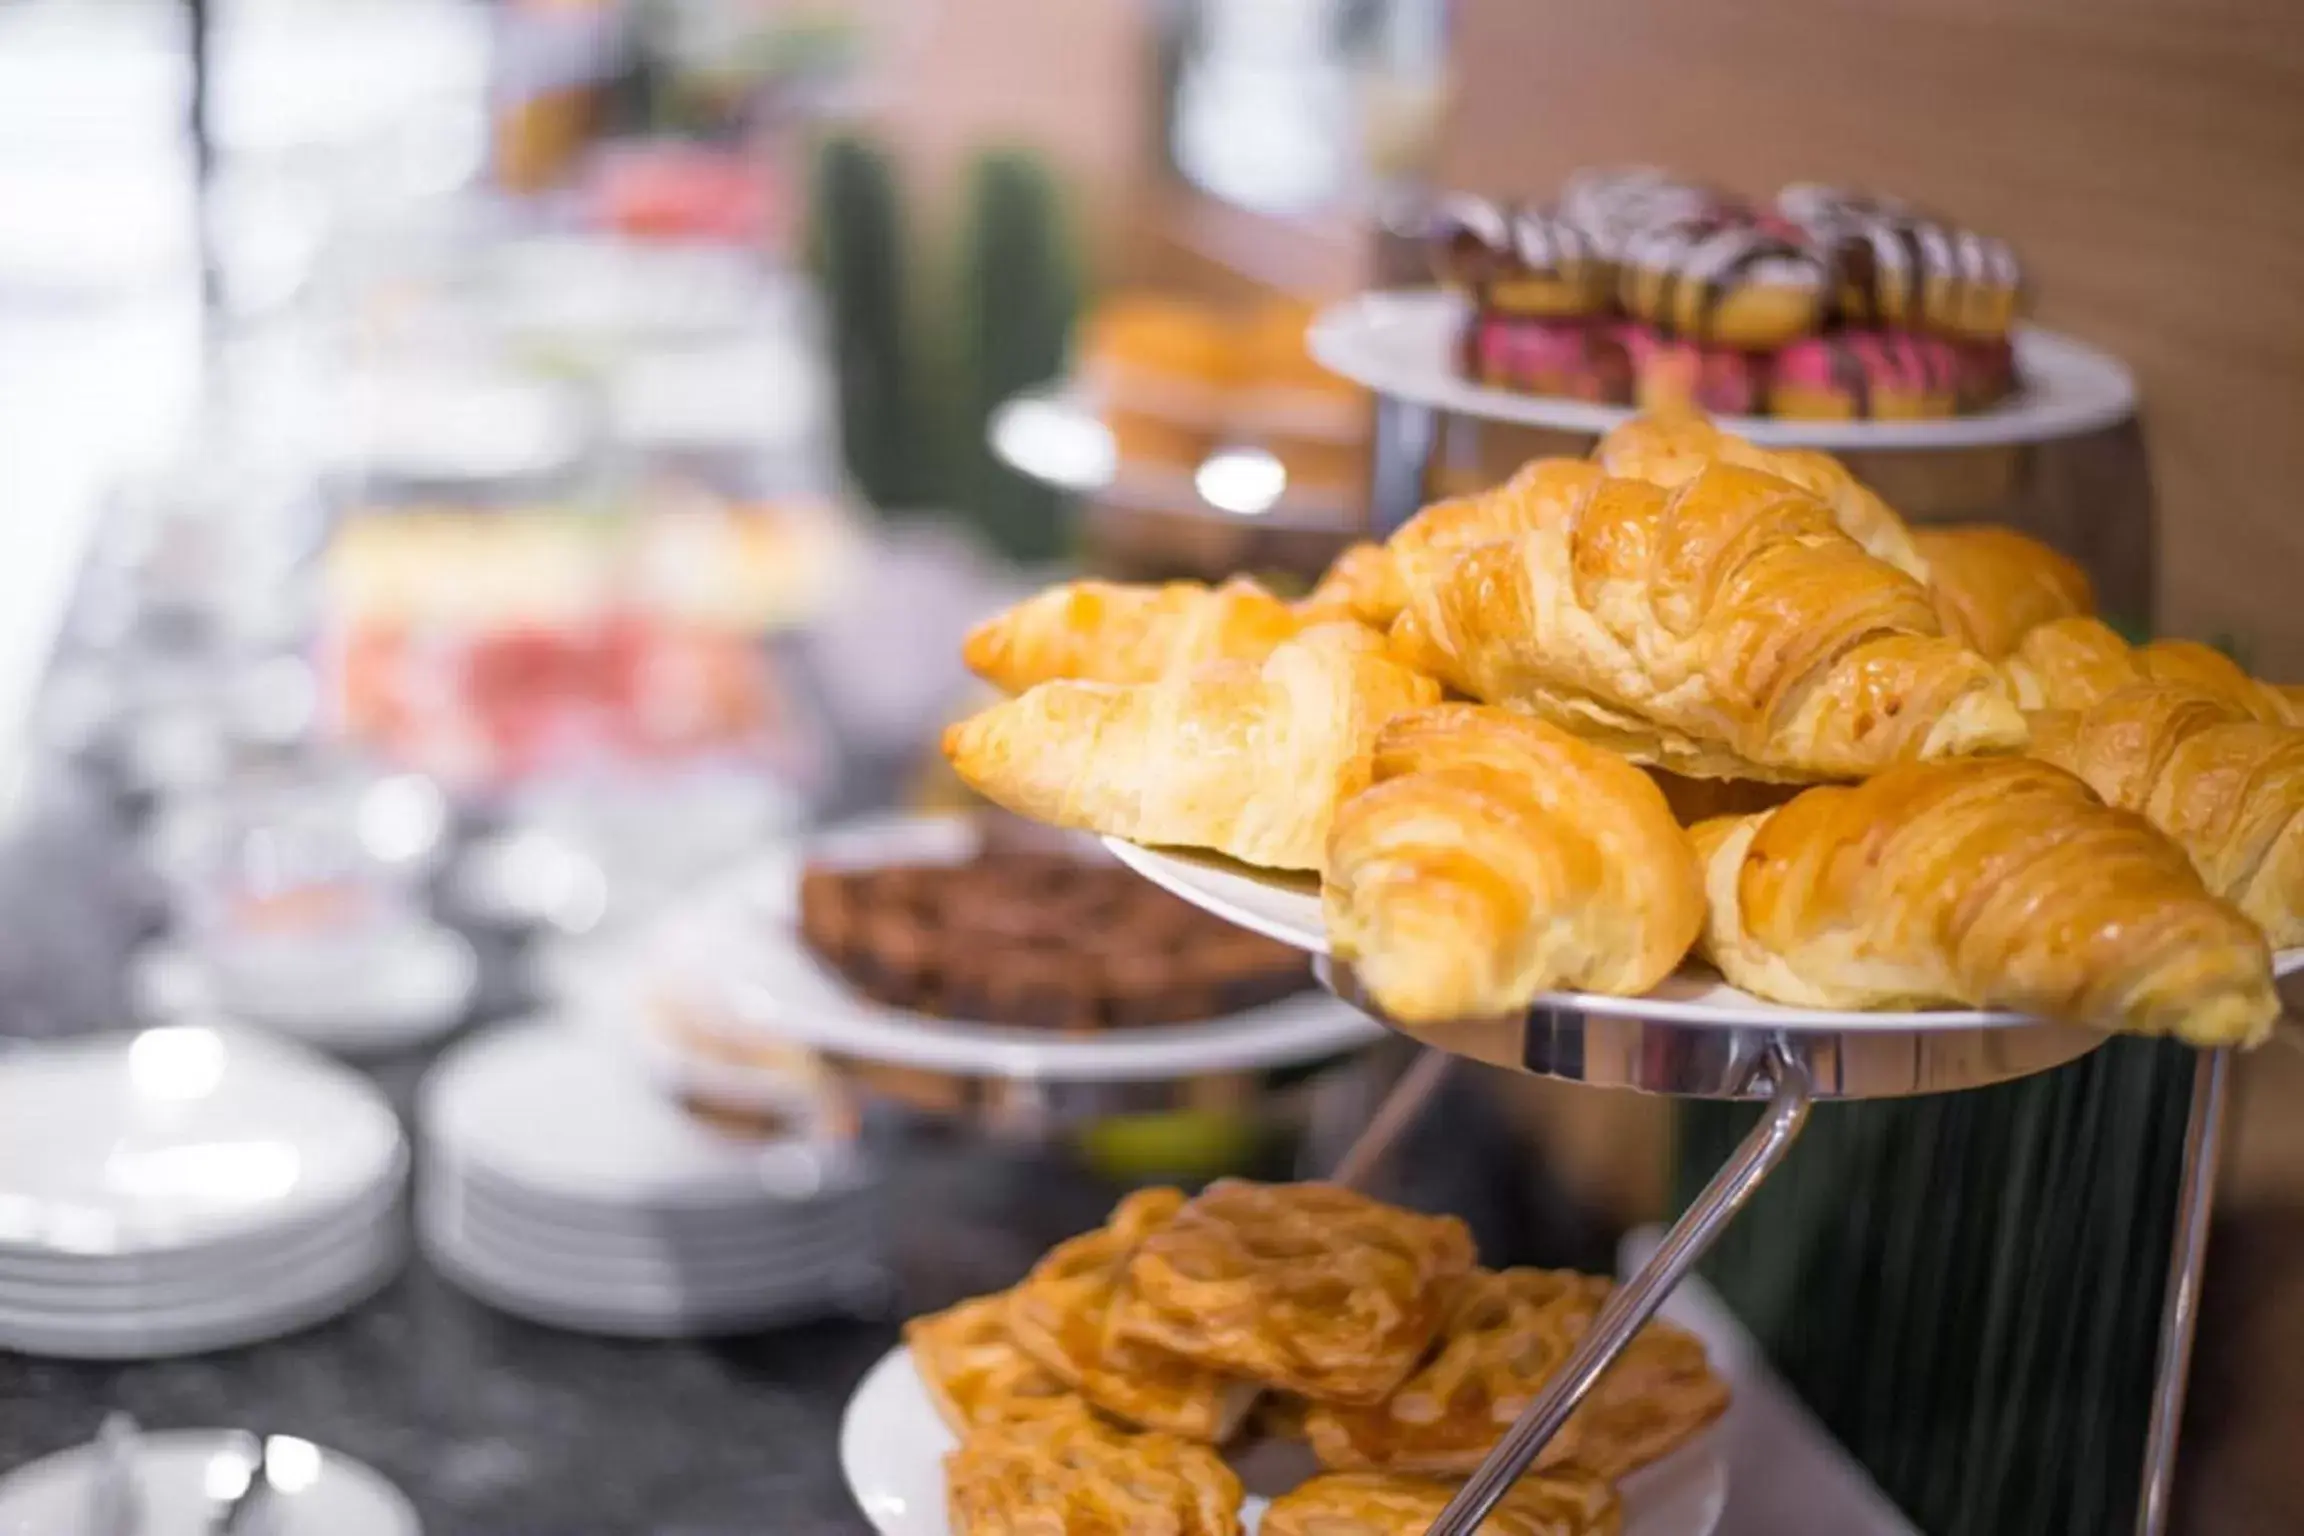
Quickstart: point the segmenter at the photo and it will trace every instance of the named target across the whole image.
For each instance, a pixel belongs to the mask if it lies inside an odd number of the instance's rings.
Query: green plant
[[[824,143],[815,162],[810,205],[810,256],[826,305],[843,455],[851,475],[867,499],[884,510],[915,510],[934,501],[937,484],[929,434],[924,429],[917,355],[907,342],[903,224],[894,171],[886,152],[860,138],[843,134]]]
[[[1004,400],[1061,374],[1080,303],[1080,286],[1055,182],[1038,156],[1005,148],[985,153],[970,168],[966,222],[948,313],[957,329],[951,351],[953,420],[950,434],[961,502],[1000,549],[1019,560],[1046,559],[1062,551],[1067,523],[1061,494],[1013,473],[992,456],[985,441],[990,417]]]

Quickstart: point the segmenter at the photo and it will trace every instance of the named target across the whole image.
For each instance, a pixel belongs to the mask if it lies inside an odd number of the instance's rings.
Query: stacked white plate
[[[533,1320],[580,1331],[639,1337],[667,1337],[736,1332],[870,1304],[887,1284],[877,1186],[859,1152],[830,1128],[798,1121],[760,1130],[701,1120],[634,1070],[630,1056],[593,1030],[547,1018],[506,1025],[451,1049],[425,1082],[418,1114],[427,1167],[418,1202],[420,1240],[439,1271],[485,1302]]]
[[[333,1317],[374,1293],[399,1269],[406,1251],[397,1205],[408,1175],[409,1151],[389,1105],[365,1079],[298,1046],[249,1032],[203,1026],[174,1026],[22,1048],[0,1058],[0,1350],[85,1359],[157,1358],[229,1347],[277,1336]]]

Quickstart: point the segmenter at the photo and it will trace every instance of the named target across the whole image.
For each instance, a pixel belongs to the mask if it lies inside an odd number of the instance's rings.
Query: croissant
[[[1913,537],[1928,564],[1930,585],[1945,632],[1995,660],[2010,654],[2028,631],[2052,620],[2094,613],[2093,587],[2080,567],[2056,550],[2014,530],[1991,524],[1916,529]]]
[[[1767,449],[1719,429],[1698,412],[1665,412],[1636,416],[1602,436],[1592,457],[1609,475],[1649,481],[1669,489],[1684,483],[1711,462],[1723,462],[1768,473],[1796,484],[1826,503],[1841,528],[1871,555],[1924,582],[1930,578],[1930,566],[1904,519],[1833,457],[1816,451]]]
[[[1394,628],[1396,647],[1469,696],[1541,715],[1636,758],[1692,776],[1795,781],[1864,776],[1897,761],[2020,748],[2025,726],[1992,664],[1943,635],[1926,591],[1911,578],[1866,554],[1814,496],[1763,472],[1713,462],[1671,492],[1641,481],[1609,479],[1536,531],[1461,552],[1437,577],[1406,571],[1411,606]]]
[[[2288,689],[2256,680],[2222,652],[2194,641],[2169,638],[2134,648],[2110,627],[2093,618],[2077,617],[2046,622],[2028,631],[2002,666],[2019,704],[2026,710],[2064,709],[2085,710],[2122,688],[2144,680],[2180,684],[2224,701],[2253,718],[2274,724],[2304,725],[2304,700]]]
[[[1526,533],[1568,514],[1604,476],[1597,467],[1576,459],[1538,459],[1529,462],[1504,485],[1479,496],[1451,498],[1425,506],[1380,546],[1354,545],[1338,557],[1305,604],[1322,612],[1341,611],[1378,630],[1390,626],[1407,605],[1409,580],[1431,581],[1463,550]]]
[[[2304,730],[2258,722],[2224,701],[2177,684],[2141,683],[2118,690],[2085,711],[2049,711],[2034,716],[2032,755],[2077,774],[2110,805],[2141,814],[2184,847],[2209,890],[2235,904],[2262,928],[2276,949],[2304,944]]]
[[[1267,869],[1321,869],[1336,805],[1366,785],[1376,731],[1393,715],[1438,701],[1438,685],[1393,660],[1381,637],[1358,625],[1318,625],[1275,648],[1260,666],[1231,661],[1134,685],[1069,679],[1045,682],[947,729],[942,750],[964,782],[1001,806],[1041,821],[1148,843],[1206,848]]]
[[[972,671],[1008,693],[1020,693],[1037,683],[1063,678],[1120,683],[1148,682],[1176,670],[1219,659],[1259,660],[1302,628],[1304,621],[1289,605],[1249,580],[1235,579],[1213,588],[1190,581],[1140,586],[1085,580],[1052,587],[976,626],[963,641],[963,658]]]
[[[1332,829],[1323,895],[1327,929],[1336,953],[1355,962],[1364,985],[1392,1016],[1408,1024],[1428,1023],[1518,1010],[1540,992],[1562,987],[1621,994],[1644,993],[1673,971],[1695,938],[1702,916],[1702,884],[1692,850],[1656,786],[1627,761],[1542,722],[1477,705],[1445,704],[1396,716],[1377,734],[1369,787],[1342,804]]]
[[[1705,866],[1709,908],[1701,949],[1737,987],[1780,1002],[1810,1007],[1873,1009],[1954,1003],[2015,1010],[2208,1045],[2260,1042],[2279,1011],[2265,937],[2239,910],[2208,892],[2182,850],[2138,815],[2105,807],[2079,778],[2030,758],[1902,766],[1856,786],[1812,788],[1774,812],[1705,822],[1691,833]]]
[[[1318,619],[1349,618],[1381,630],[1390,624],[1405,600],[1390,552],[1381,544],[1355,543],[1341,552],[1298,608],[1299,614]]]

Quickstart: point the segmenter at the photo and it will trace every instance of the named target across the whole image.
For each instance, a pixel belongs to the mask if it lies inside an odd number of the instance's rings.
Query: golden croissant
[[[1563,517],[1604,477],[1595,465],[1572,459],[1538,459],[1529,462],[1504,485],[1477,496],[1455,497],[1432,503],[1410,518],[1382,545],[1355,544],[1340,555],[1306,601],[1306,607],[1321,612],[1342,612],[1380,630],[1389,627],[1408,603],[1408,582],[1435,580],[1455,554],[1478,545],[1523,534]]]
[[[1539,721],[1476,705],[1446,704],[1394,717],[1376,736],[1371,786],[1342,804],[1333,823],[1323,895],[1329,940],[1387,1012],[1407,1024],[1428,1023],[1518,1010],[1540,992],[1561,988],[1624,994],[1644,993],[1673,971],[1694,940],[1702,917],[1702,882],[1692,850],[1656,785],[1624,759]]]
[[[1706,822],[1692,832],[1705,865],[1709,907],[1701,949],[1736,986],[1771,1000],[1805,1007],[1868,1009],[1956,1004],[2013,1010],[2209,1045],[2260,1042],[2279,1011],[2262,932],[2237,909],[2207,891],[2182,849],[2136,814],[2106,807],[2078,777],[2031,758],[1902,766],[1856,786],[1812,788],[1773,812]]]
[[[2093,589],[2084,571],[2067,557],[2043,543],[2008,528],[1981,524],[1917,529],[1913,535],[1928,564],[1930,585],[1945,632],[1995,660],[2012,653],[2025,635],[2045,622],[2094,613]]]
[[[1274,649],[1259,666],[1231,661],[1134,685],[1063,679],[1041,684],[947,729],[942,748],[961,779],[1007,809],[1045,822],[1149,843],[1212,849],[1261,868],[1321,869],[1335,807],[1366,784],[1376,732],[1392,715],[1438,701],[1438,685],[1393,660],[1382,638],[1359,625],[1317,625]]]
[[[2304,730],[2254,721],[2236,706],[2185,686],[2145,682],[2117,690],[2084,711],[2049,711],[2034,716],[2032,754],[2080,776],[2109,804],[2143,815],[2183,847],[2211,891],[2235,904],[2262,928],[2276,949],[2304,944]]]
[[[1765,472],[1794,483],[1826,503],[1841,528],[1873,556],[1924,582],[1930,578],[1930,566],[1904,519],[1837,460],[1822,452],[1764,448],[1719,429],[1698,412],[1659,412],[1637,416],[1606,433],[1594,448],[1593,459],[1608,475],[1648,481],[1669,489],[1684,483],[1710,463],[1721,462]]]
[[[2124,687],[2147,681],[2180,684],[2225,701],[2255,719],[2277,724],[2304,725],[2304,701],[2293,690],[2254,679],[2226,654],[2202,643],[2176,638],[2133,647],[2108,626],[2093,618],[2079,617],[2046,622],[2029,631],[2002,665],[2021,708],[2084,710]]]
[[[1259,660],[1304,625],[1292,607],[1249,580],[1235,579],[1213,588],[1195,582],[1131,585],[1089,580],[1068,583],[1045,590],[975,627],[963,641],[963,658],[970,669],[1005,692],[1016,693],[1051,679],[1087,679],[1116,683],[1149,682],[1170,672],[1221,659]]]
[[[1642,761],[1693,776],[1805,781],[1866,776],[1896,762],[2020,748],[2025,725],[1992,663],[1944,636],[1927,591],[1909,576],[1867,555],[1814,496],[1767,473],[1713,461],[1671,492],[1643,481],[1605,479],[1538,530],[1458,553],[1438,575],[1405,571],[1411,604],[1393,632],[1400,653],[1469,696],[1542,716]]]

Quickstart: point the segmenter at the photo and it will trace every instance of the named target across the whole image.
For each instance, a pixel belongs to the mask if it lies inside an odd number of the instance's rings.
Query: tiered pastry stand
[[[1584,1344],[1434,1527],[1435,1536],[1467,1533],[1561,1423],[1609,1361],[1784,1155],[1816,1098],[1872,1098],[1982,1086],[2058,1066],[2094,1047],[2096,1036],[2044,1021],[1989,1014],[1826,1015],[1774,1009],[1775,1019],[1698,995],[1659,1009],[1652,1001],[1563,996],[1514,1019],[1476,1020],[1416,1034],[1435,1050],[1563,1079],[1687,1097],[1767,1099],[1771,1111],[1670,1232],[1649,1265],[1617,1294]],[[1462,301],[1438,290],[1368,292],[1320,315],[1307,338],[1317,361],[1374,392],[1378,401],[1371,520],[1381,538],[1422,500],[1443,414],[1597,435],[1630,418],[1631,410],[1483,387],[1464,378],[1456,363]],[[1721,426],[1758,443],[1836,450],[1952,450],[2038,444],[2117,426],[2135,414],[2136,386],[2122,363],[2072,338],[2026,326],[2013,337],[2019,391],[1992,411],[1942,420],[1899,422],[1720,418]],[[2177,1434],[2190,1362],[2202,1263],[2230,1072],[2230,1051],[2212,1051],[2195,1072],[2136,1530],[2154,1536],[2166,1531]],[[1340,996],[1366,1006],[1348,967],[1331,965],[1326,977]],[[1420,1100],[1439,1070],[1404,1077],[1395,1097]],[[1414,1118],[1411,1105],[1388,1105],[1369,1135]],[[1356,1166],[1382,1154],[1375,1146],[1354,1151]],[[2283,975],[2304,953],[2283,954]]]
[[[1408,1030],[1383,1016],[1348,964],[1328,956],[1317,893],[1307,886],[1206,857],[1151,850],[1107,839],[1114,852],[1139,873],[1208,911],[1315,954],[1322,979],[1339,997],[1430,1049],[1398,1083],[1335,1173],[1342,1183],[1362,1181],[1429,1098],[1455,1057],[1565,1081],[1679,1097],[1765,1101],[1769,1111],[1671,1229],[1648,1262],[1611,1296],[1572,1355],[1430,1529],[1433,1536],[1469,1536],[1795,1143],[1814,1102],[1895,1097],[1981,1087],[2048,1070],[2083,1056],[2107,1038],[2094,1030],[2016,1014],[1973,1011],[1871,1013],[1794,1009],[1767,1004],[1690,968],[1643,998],[1550,993],[1522,1013]],[[2147,1457],[2140,1531],[2164,1531],[2176,1427],[2183,1399],[2230,1051],[2210,1052],[2196,1076]],[[2304,949],[2279,956],[2281,973],[2304,967]]]

